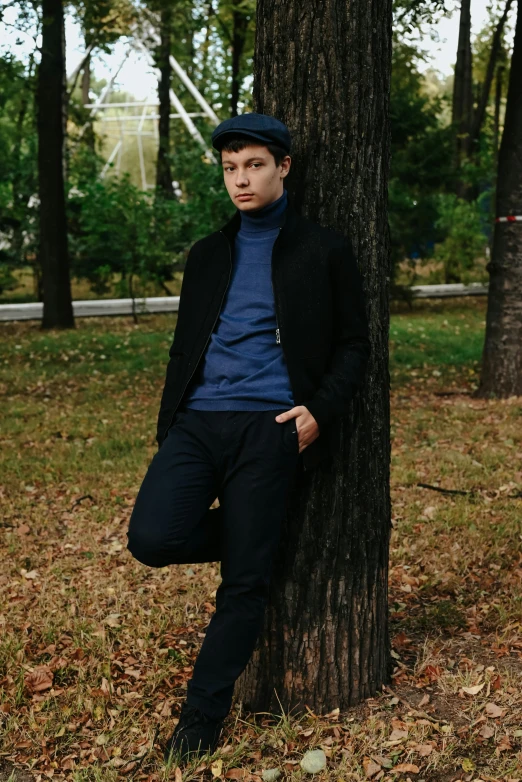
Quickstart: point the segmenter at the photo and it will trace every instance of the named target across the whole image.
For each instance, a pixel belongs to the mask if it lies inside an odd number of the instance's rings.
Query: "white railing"
[[[74,317],[106,316],[121,315],[130,315],[133,311],[131,297],[122,299],[90,300],[81,300],[73,301],[73,311]],[[41,319],[43,315],[43,303],[28,303],[0,305],[0,321],[8,321]],[[164,297],[153,297],[134,300],[136,314],[147,314],[169,312],[177,312],[179,305],[179,296],[168,296]]]
[[[124,299],[88,300],[73,301],[73,309],[74,317],[131,315],[133,311],[131,298]],[[475,295],[487,295],[488,286],[477,283],[473,283],[468,285],[460,284],[413,286],[409,288],[414,298],[440,298]],[[0,305],[0,321],[39,320],[43,317],[43,303],[33,303],[11,304]],[[177,312],[179,307],[179,296],[166,296],[135,299],[135,310],[137,314],[146,314],[170,312]]]

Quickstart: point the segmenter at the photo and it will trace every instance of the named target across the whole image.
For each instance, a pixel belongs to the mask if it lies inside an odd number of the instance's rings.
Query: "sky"
[[[429,52],[430,61],[421,66],[421,71],[431,66],[444,76],[452,74],[458,39],[458,13],[454,12],[436,25],[436,31],[439,41],[433,41],[427,31],[420,40],[421,46]],[[132,93],[137,100],[156,99],[157,80],[152,70],[137,53],[131,53],[121,69],[115,87]],[[66,43],[67,73],[71,73],[81,60],[83,51],[82,40],[77,26],[68,18],[66,28]],[[118,42],[110,55],[97,55],[94,65],[94,73],[97,78],[109,78],[124,57],[127,48],[123,42]],[[3,49],[12,48],[21,58],[32,49],[34,44],[31,38],[20,36],[23,43],[20,47],[15,44],[17,36],[13,31],[0,24],[0,41]],[[472,0],[471,4],[473,33],[478,32],[487,18],[486,10],[489,0]],[[458,7],[458,3],[450,0],[447,5]],[[10,8],[6,13],[6,20],[15,19],[10,17]]]

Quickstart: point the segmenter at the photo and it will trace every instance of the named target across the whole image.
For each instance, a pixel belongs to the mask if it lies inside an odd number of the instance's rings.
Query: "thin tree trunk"
[[[485,340],[482,361],[482,373],[479,387],[475,395],[479,397],[507,397],[522,394],[522,222],[495,222],[495,228],[492,259],[487,266],[490,276]],[[522,91],[520,87],[520,75],[522,71],[522,9],[519,1],[513,53],[511,64],[504,129],[499,154],[496,205],[497,218],[522,214]]]
[[[509,12],[511,8],[513,0],[507,0],[504,11],[498,23],[493,36],[489,59],[485,78],[477,104],[477,108],[473,117],[472,139],[473,143],[478,142],[485,116],[495,72],[496,65],[501,48],[502,37]]]
[[[38,73],[37,100],[38,160],[40,211],[40,256],[43,280],[43,328],[59,327],[64,328],[74,327],[69,267],[65,194],[64,162],[65,158],[64,105],[65,64],[64,25],[62,0],[42,0],[42,41],[41,60]]]
[[[199,88],[201,93],[205,96],[205,91],[208,65],[210,42],[211,23],[210,18],[213,13],[212,3],[209,1],[206,14],[207,21],[205,31],[205,37],[201,47],[203,53],[202,58],[202,69],[201,67],[202,79]]]
[[[499,149],[500,127],[500,113],[502,97],[502,87],[503,83],[504,65],[497,67],[495,99],[494,118],[493,141],[493,176],[492,187],[493,193],[496,193],[497,180],[498,176],[498,159]],[[489,246],[489,257],[492,257],[494,241],[494,229],[491,233],[488,244]],[[492,199],[490,210],[492,221],[495,216],[495,199]]]
[[[319,715],[337,707],[343,709],[375,694],[391,677],[388,619],[388,563],[391,522],[389,486],[390,434],[388,353],[390,256],[387,211],[387,192],[390,149],[389,96],[390,92],[392,3],[388,0],[330,0],[281,3],[277,0],[259,0],[257,7],[257,36],[254,58],[254,110],[277,117],[289,126],[293,139],[292,168],[286,183],[300,213],[351,238],[369,297],[369,313],[373,347],[366,383],[348,415],[339,421],[340,449],[330,474],[320,469],[300,475],[291,498],[279,552],[273,567],[269,602],[256,651],[236,684],[236,694],[249,710],[279,712],[280,708],[304,710],[305,704]]]
[[[471,23],[470,6],[471,0],[462,0],[461,5],[459,36],[454,82],[453,95],[452,117],[456,133],[455,140],[455,154],[454,163],[457,176],[456,185],[456,194],[463,198],[471,198],[471,189],[462,179],[460,174],[463,162],[469,157],[471,149],[471,138],[473,111],[472,67],[471,38]]]
[[[90,104],[91,67],[91,57],[90,53],[84,64],[82,72],[81,86],[82,96],[82,105]],[[95,148],[95,139],[93,118],[89,118],[89,123],[84,134],[83,139],[84,142],[91,150],[94,154]],[[86,37],[85,41],[86,49],[88,46],[88,42]]]
[[[249,21],[241,7],[241,2],[235,2],[233,8],[233,33],[232,56],[232,74],[231,91],[230,116],[237,116],[237,112],[240,92],[240,80],[241,60],[245,44],[246,34]]]
[[[172,14],[172,6],[168,3],[161,9],[159,59],[158,65],[161,74],[158,87],[159,109],[159,141],[156,170],[156,185],[159,191],[167,198],[174,198],[174,192],[169,158],[170,144],[170,94],[172,70],[170,62],[171,46]]]
[[[498,156],[500,132],[500,113],[502,97],[502,86],[503,82],[504,66],[499,66],[497,70],[495,100],[494,123],[494,136],[493,140],[494,150],[494,157],[495,163],[494,167],[496,174],[498,171]]]

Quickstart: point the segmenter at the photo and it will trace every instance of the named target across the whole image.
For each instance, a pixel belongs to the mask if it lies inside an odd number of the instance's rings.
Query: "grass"
[[[163,766],[160,744],[172,731],[205,627],[213,612],[219,573],[215,563],[150,570],[139,565],[126,553],[126,525],[143,475],[155,449],[155,423],[175,316],[143,316],[136,327],[129,318],[79,318],[75,331],[43,333],[33,322],[2,324],[0,387],[4,411],[1,439],[0,604],[0,782],[54,779],[88,782],[238,779],[260,781],[262,769],[279,768],[288,781],[306,777],[298,764],[307,749],[324,748],[328,768],[314,777],[319,780],[422,780],[426,782],[522,780],[522,539],[521,400],[475,400],[471,394],[477,383],[485,317],[485,300],[465,299],[394,306],[391,328],[393,534],[389,578],[389,594],[395,668],[392,687],[354,708],[321,716],[312,713],[275,715],[244,713],[239,704],[228,717],[222,745],[214,757],[195,761],[183,770]],[[435,488],[468,492],[446,495]]]

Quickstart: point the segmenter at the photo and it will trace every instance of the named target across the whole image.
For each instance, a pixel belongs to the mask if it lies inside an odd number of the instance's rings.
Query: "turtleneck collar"
[[[250,212],[245,212],[240,210],[241,221],[240,232],[255,233],[272,230],[280,225],[281,218],[287,206],[287,192],[285,188],[281,197],[257,210]]]

